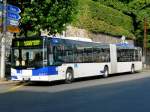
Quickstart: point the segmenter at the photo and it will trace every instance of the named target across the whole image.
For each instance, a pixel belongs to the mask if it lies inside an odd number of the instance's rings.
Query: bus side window
[[[52,65],[54,60],[53,59],[53,54],[49,54],[48,57],[49,55],[49,65]]]
[[[53,65],[54,60],[53,59],[53,51],[52,53],[53,49],[52,51],[53,47],[52,46],[48,46],[48,53],[47,51],[48,55],[48,58],[47,56],[48,60],[48,65]]]
[[[57,49],[55,45],[53,48],[53,55],[54,61],[56,61],[57,55]]]
[[[63,61],[63,49],[62,51],[61,46],[54,46],[53,49],[53,58],[54,62],[56,65],[62,63]]]

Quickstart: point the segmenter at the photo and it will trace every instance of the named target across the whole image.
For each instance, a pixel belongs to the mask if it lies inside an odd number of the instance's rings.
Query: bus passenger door
[[[117,52],[116,45],[110,44],[110,57],[111,69],[110,73],[112,74],[113,73],[117,73]]]

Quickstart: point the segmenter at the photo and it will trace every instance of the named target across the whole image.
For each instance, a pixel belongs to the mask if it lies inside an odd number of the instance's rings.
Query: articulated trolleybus
[[[51,38],[42,36],[40,37],[18,38],[13,39],[12,43],[11,68],[11,74],[12,80],[29,81],[49,81],[64,80],[69,83],[76,78],[93,76],[100,75],[107,77],[111,74],[117,73],[128,72],[134,73],[136,71],[140,71],[142,68],[142,60],[141,62],[142,53],[141,48],[127,45],[128,44],[106,44],[94,42],[78,38],[79,39],[63,38]]]

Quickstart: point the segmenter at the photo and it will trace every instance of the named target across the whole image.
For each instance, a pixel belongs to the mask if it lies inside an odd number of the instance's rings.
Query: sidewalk
[[[5,78],[5,79],[0,80],[0,85],[3,84],[9,84],[18,83],[20,81],[13,81],[9,79]]]
[[[7,84],[16,83],[13,81],[9,81],[11,80],[7,81],[8,80],[4,81],[6,80],[0,80],[0,85],[3,84]]]
[[[146,72],[150,72],[150,68],[146,67],[148,68],[143,68],[143,70],[141,71]]]
[[[146,72],[150,73],[150,70],[148,69],[143,69],[142,72]]]

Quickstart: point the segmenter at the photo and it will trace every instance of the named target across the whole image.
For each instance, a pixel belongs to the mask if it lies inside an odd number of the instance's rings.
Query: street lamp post
[[[145,17],[144,20],[144,35],[143,46],[143,50],[144,62],[145,68],[146,66],[146,56],[147,52],[146,54],[147,50],[147,21]]]
[[[2,15],[3,19],[2,17],[3,22],[2,29],[2,33],[1,46],[1,68],[0,71],[1,69],[0,74],[0,78],[2,81],[5,77],[5,48],[6,34],[6,13],[7,9],[6,11],[7,4],[7,0],[3,0],[3,17]]]

